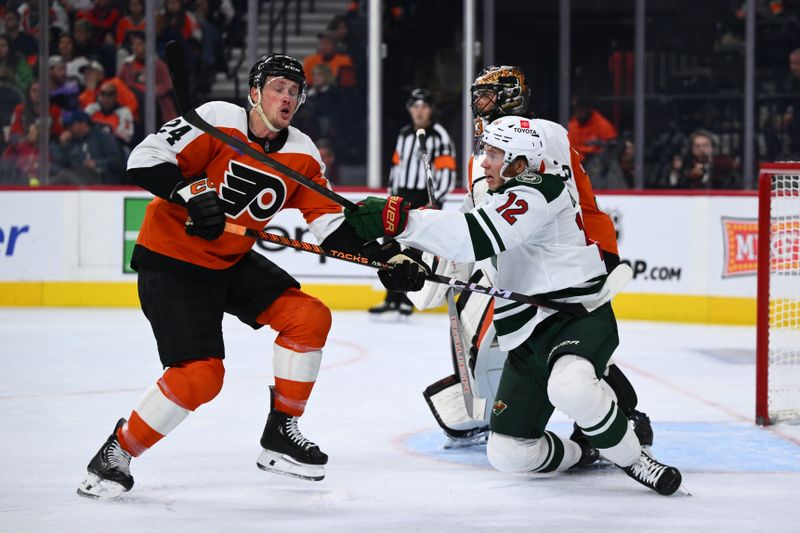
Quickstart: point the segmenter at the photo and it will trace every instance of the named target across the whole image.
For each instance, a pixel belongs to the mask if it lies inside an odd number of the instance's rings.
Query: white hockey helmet
[[[489,145],[504,151],[504,163],[500,171],[500,178],[509,179],[504,173],[508,166],[516,159],[521,156],[527,160],[526,170],[538,171],[543,159],[545,150],[545,137],[534,126],[534,121],[529,118],[518,116],[506,116],[497,119],[489,124],[483,132],[482,141],[484,145]]]

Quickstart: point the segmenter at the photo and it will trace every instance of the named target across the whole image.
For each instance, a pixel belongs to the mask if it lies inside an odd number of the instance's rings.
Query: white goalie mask
[[[503,165],[500,170],[500,178],[506,180],[514,176],[505,176],[505,171],[512,162],[520,156],[525,157],[527,163],[525,171],[538,171],[543,161],[545,149],[545,136],[535,128],[535,124],[532,119],[518,116],[506,116],[497,119],[486,126],[482,138],[482,143],[504,151]]]

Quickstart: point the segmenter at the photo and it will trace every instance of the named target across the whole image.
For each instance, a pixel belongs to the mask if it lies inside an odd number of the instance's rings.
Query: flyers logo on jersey
[[[287,196],[286,186],[281,178],[276,175],[270,174],[236,161],[231,160],[224,176],[224,181],[220,189],[220,197],[225,201],[225,213],[235,218],[247,210],[252,218],[259,221],[265,221],[273,217],[282,208]]]

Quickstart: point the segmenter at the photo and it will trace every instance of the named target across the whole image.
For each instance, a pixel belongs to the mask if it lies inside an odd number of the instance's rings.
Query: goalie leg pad
[[[461,381],[454,375],[450,375],[432,384],[424,390],[423,395],[437,422],[447,435],[456,438],[466,437],[475,430],[486,425],[471,418],[467,412],[461,387]]]
[[[581,455],[580,446],[571,440],[564,440],[551,432],[545,431],[544,436],[536,439],[514,437],[495,432],[490,432],[487,447],[487,456],[490,463],[497,471],[514,473],[529,472],[537,472],[542,473],[565,470],[577,463]]]

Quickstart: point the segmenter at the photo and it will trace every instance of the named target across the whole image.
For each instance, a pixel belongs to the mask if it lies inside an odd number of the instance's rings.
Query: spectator
[[[79,97],[79,101],[80,107],[84,109],[88,106],[98,101],[98,90],[103,83],[110,83],[114,85],[116,89],[117,98],[120,104],[129,108],[133,116],[134,121],[139,122],[139,103],[137,98],[133,91],[129,88],[123,80],[118,77],[114,77],[106,79],[102,65],[97,61],[92,61],[83,68],[81,72],[83,76],[85,88]]]
[[[2,156],[2,161],[16,169],[17,178],[14,182],[22,184],[33,185],[38,184],[39,180],[38,176],[39,152],[38,144],[39,130],[38,124],[32,123],[27,126],[26,135],[9,144],[3,151]]]
[[[336,84],[329,66],[323,63],[315,65],[312,75],[313,86],[309,89],[306,102],[307,107],[304,114],[308,119],[308,134],[314,139],[326,137],[336,139],[336,128],[339,123],[339,113],[342,102],[340,91]]]
[[[95,51],[92,46],[91,42],[92,34],[92,27],[90,22],[86,19],[75,20],[73,27],[73,44],[75,56],[92,57]]]
[[[25,57],[29,64],[33,64],[38,53],[38,43],[36,39],[30,35],[20,30],[20,18],[18,13],[13,10],[8,10],[4,16],[5,32],[11,44],[11,48],[22,54]]]
[[[349,70],[351,74],[344,79],[344,83],[340,83],[341,86],[353,86],[355,82],[353,71],[353,64],[351,59],[348,55],[337,52],[336,36],[330,29],[318,34],[319,43],[318,46],[318,52],[305,58],[303,66],[309,86],[313,86],[312,72],[315,66],[319,64],[324,64],[329,67],[333,75],[334,79],[339,79],[340,71],[343,67]]]
[[[119,102],[117,95],[117,88],[113,82],[107,81],[101,85],[98,92],[97,101],[87,106],[85,110],[94,124],[115,137],[123,147],[129,145],[134,133],[134,124],[133,115],[130,109]]]
[[[80,85],[77,79],[72,77],[67,77],[66,63],[61,56],[55,55],[48,58],[49,70],[50,92],[50,100],[63,109],[72,111],[77,109],[79,104],[78,99],[80,92]]]
[[[584,167],[593,180],[600,177],[602,167],[608,167],[608,148],[609,144],[615,141],[617,137],[617,132],[615,128],[599,111],[595,109],[591,95],[585,92],[579,92],[573,99],[573,115],[568,124],[568,134],[572,146],[580,153]],[[605,156],[605,161],[599,156]]]
[[[789,56],[789,75],[784,87],[783,92],[789,95],[790,101],[783,114],[782,123],[787,139],[787,145],[784,150],[785,157],[793,160],[800,158],[800,47],[791,52]]]
[[[669,177],[670,185],[675,188],[684,189],[726,189],[735,188],[739,186],[737,173],[735,171],[737,164],[730,156],[716,153],[715,142],[712,134],[704,130],[697,130],[691,134],[689,139],[690,147],[689,153],[684,156],[677,155],[673,156],[672,170]]]
[[[28,134],[30,126],[34,124],[38,125],[40,121],[39,105],[39,85],[38,81],[33,81],[30,85],[25,95],[24,101],[16,106],[12,117],[9,134],[12,142],[21,138]],[[62,109],[51,101],[49,114],[50,132],[51,139],[57,138],[64,130],[62,122]]]
[[[74,39],[71,34],[66,33],[61,35],[58,40],[58,53],[66,63],[66,73],[68,77],[73,77],[83,83],[83,78],[80,72],[81,68],[88,64],[89,60],[83,56],[76,56]]]
[[[591,176],[594,189],[621,189],[632,188],[634,185],[634,166],[635,148],[633,143],[630,139],[625,139],[615,144],[615,149],[609,152],[609,156],[616,155],[616,157],[607,157],[608,166],[601,169],[597,177]]]
[[[127,14],[121,18],[117,25],[116,30],[115,40],[117,47],[129,47],[128,36],[129,32],[134,31],[139,31],[143,32],[145,29],[145,11],[144,0],[128,0],[127,5]]]
[[[6,35],[0,35],[0,81],[16,86],[24,95],[33,79],[33,74],[31,69],[26,60],[12,49],[10,38]]]
[[[145,51],[145,40],[144,33],[138,32],[130,32],[129,37],[132,51],[132,55],[127,59],[120,69],[119,78],[126,86],[138,92],[140,107],[145,93],[144,67]],[[157,120],[158,124],[174,119],[177,115],[176,107],[172,96],[172,86],[168,68],[161,59],[156,58],[155,73],[155,94],[157,101]]]
[[[75,18],[79,20],[84,19],[90,23],[92,29],[91,42],[92,46],[98,49],[104,46],[115,44],[114,37],[115,28],[120,18],[120,12],[112,5],[111,0],[94,0],[93,5],[91,9],[79,11]]]
[[[334,185],[340,184],[339,178],[339,170],[333,145],[327,138],[321,138],[315,143],[318,149],[323,163],[325,166],[325,170],[324,174],[330,183]]]
[[[196,19],[192,13],[186,10],[183,0],[165,0],[163,11],[159,14],[157,22],[157,38],[160,50],[163,50],[167,42],[174,40],[185,43],[192,41],[199,43],[202,38],[202,34],[201,29]]]
[[[51,183],[78,185],[83,184],[122,184],[123,157],[120,147],[113,137],[94,126],[85,111],[77,110],[65,116],[64,123],[67,129],[60,136],[58,142],[53,143],[51,150],[55,174]]]

